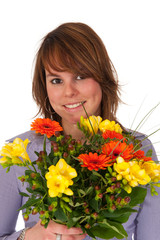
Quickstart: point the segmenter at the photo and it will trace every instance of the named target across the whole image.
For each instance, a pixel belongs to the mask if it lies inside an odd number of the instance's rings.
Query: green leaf
[[[8,167],[6,171],[7,174],[10,170],[10,167]]]
[[[77,202],[74,204],[72,200],[70,200],[69,205],[73,207],[78,207],[83,205],[85,203],[81,203]]]
[[[93,171],[93,174],[96,176],[100,177],[107,186],[107,182],[105,178],[103,178],[103,176],[97,172],[95,171]]]
[[[106,227],[99,226],[95,226],[90,229],[90,233],[94,236],[98,237],[102,239],[112,239],[115,235],[112,229],[110,229]],[[89,232],[88,235],[90,235]]]
[[[90,229],[90,230],[92,233],[94,235],[100,238],[105,239],[112,239],[110,238],[116,237],[118,239],[127,238],[128,235],[127,234],[122,225],[122,224],[115,222],[105,220],[103,223],[100,223]]]
[[[121,217],[114,218],[114,222],[115,221],[119,223],[123,223],[127,222],[131,214],[131,212],[127,212],[129,213],[126,213],[122,215],[121,216]]]
[[[97,212],[99,212],[99,209],[98,202],[99,201],[95,200],[95,198],[91,198],[93,199],[91,200],[89,205]]]
[[[85,196],[85,191],[81,189],[79,189],[77,190],[80,195],[83,196],[81,195]]]
[[[93,237],[91,238],[96,240],[95,236],[90,229],[85,229],[86,233],[91,237]]]
[[[53,162],[50,160],[52,159],[51,154],[48,156],[46,156],[46,160],[48,164],[49,162],[49,166],[53,165]]]
[[[122,198],[126,196],[128,196],[132,199],[131,200],[129,204],[130,207],[133,207],[138,205],[139,204],[143,203],[147,193],[147,189],[142,187],[135,187],[131,189],[133,190],[132,191],[129,195],[127,192],[123,191],[119,196],[123,197]]]
[[[142,187],[134,187],[136,188],[131,188],[133,189],[130,195],[129,196],[131,197],[131,201],[130,201],[129,205],[132,206],[132,207],[138,205],[136,204],[140,204],[143,203],[147,193],[147,189]]]
[[[80,219],[84,217],[85,216],[81,216],[79,217],[75,217],[69,218],[69,221],[67,223],[67,227],[70,228],[74,226],[78,223]]]
[[[27,187],[26,190],[30,193],[34,193],[34,191],[30,188]]]
[[[46,228],[47,228],[49,223],[49,219],[47,219],[47,221],[44,226]]]
[[[41,199],[29,199],[22,207],[17,210],[23,210],[24,209],[35,205],[39,202],[40,202]]]
[[[62,208],[59,207],[55,212],[54,214],[56,218],[57,219],[63,222],[66,222],[68,219],[64,212]]]
[[[137,212],[137,210],[130,208],[125,207],[127,208],[118,209],[113,212],[105,211],[104,211],[101,213],[105,216],[103,217],[110,218],[114,218],[112,219],[117,218],[123,216],[125,214],[130,213],[131,214],[133,212]]]
[[[23,192],[19,192],[20,195],[25,197],[29,197],[29,195]]]
[[[84,221],[88,221],[90,218],[90,216],[84,216],[80,222],[81,225]]]
[[[93,188],[91,185],[88,189],[87,187],[86,190],[80,189],[77,190],[79,195],[82,197],[83,197],[90,194],[93,190]]]
[[[32,162],[32,165],[37,165],[37,160],[36,160]]]
[[[39,158],[39,152],[35,151],[34,152]]]
[[[130,208],[124,208],[120,209],[118,211],[118,209],[113,212],[105,211],[100,212],[99,215],[102,220],[105,219],[114,221],[119,223],[123,223],[127,221],[132,212],[137,212],[137,210]]]
[[[46,193],[44,189],[40,188],[36,188],[33,192],[35,195],[38,194],[42,196],[46,194],[44,193]]]
[[[152,157],[152,153],[153,153],[152,149],[149,149],[146,154],[147,157]]]
[[[86,195],[90,194],[93,190],[93,187],[92,186],[88,188],[85,194]]]
[[[29,170],[25,170],[25,175],[29,175],[30,177],[30,174],[34,171]]]

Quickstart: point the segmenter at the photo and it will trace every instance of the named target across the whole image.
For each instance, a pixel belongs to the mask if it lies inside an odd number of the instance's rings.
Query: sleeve
[[[137,240],[144,240],[159,239],[160,237],[160,188],[157,188],[158,196],[151,196],[150,191],[150,189],[148,189],[147,195],[143,204],[141,204],[139,212],[137,216],[136,223],[135,235],[134,239]],[[156,161],[158,160],[153,146],[149,140],[145,140],[143,145],[147,147],[144,148],[145,153],[147,150],[152,148],[153,151],[152,158],[155,162]]]
[[[23,230],[16,232],[15,229],[19,212],[18,210],[25,202],[24,203],[24,199],[19,193],[19,192],[24,190],[24,188],[20,182],[17,177],[23,175],[25,170],[20,167],[16,166],[11,167],[9,172],[7,173],[6,174],[6,169],[4,168],[0,165],[0,240],[17,240],[22,231]],[[43,138],[39,137],[38,137],[30,131],[17,136],[24,140],[27,138],[31,141],[30,142],[27,148],[27,151],[32,161],[36,160],[37,157],[34,153],[34,151],[39,151],[42,149],[43,145]],[[26,227],[32,227],[37,221],[37,219],[32,219],[26,223],[25,224]],[[17,137],[15,137],[7,141],[11,142]]]
[[[10,169],[9,173],[6,173],[6,169],[3,169],[1,165],[0,168],[0,240],[5,240],[3,239],[10,240],[16,240],[19,236],[21,232],[22,231],[16,232],[15,233],[15,228],[19,212],[20,211],[16,211],[21,207],[21,197],[19,194],[17,179],[14,170],[14,166]]]

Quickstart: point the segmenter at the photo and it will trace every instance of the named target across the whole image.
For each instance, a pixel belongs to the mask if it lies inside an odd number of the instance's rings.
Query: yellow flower
[[[65,191],[68,191],[68,185],[69,185],[67,180],[61,175],[52,175],[52,177],[50,176],[51,177],[46,176],[47,182],[47,187],[49,188],[48,192],[49,192],[50,197],[54,197],[58,196],[62,193],[65,193]],[[70,189],[71,193],[72,194],[66,194],[69,195],[73,195],[73,193]]]
[[[60,159],[56,165],[57,166],[51,165],[49,168],[49,172],[46,173],[45,177],[47,180],[47,186],[49,189],[49,193],[50,197],[54,197],[59,196],[63,193],[67,195],[73,195],[73,194],[72,190],[68,188],[70,185],[73,185],[73,181],[71,179],[76,177],[77,175],[77,174],[76,170],[66,163],[64,159]]]
[[[138,163],[139,162],[133,161],[135,162],[130,162],[131,168],[130,166],[131,177],[132,175],[132,180],[130,181],[130,185],[133,186],[133,187],[138,185],[138,184],[145,185],[150,182],[151,179],[150,178],[144,169],[141,169],[141,168]],[[136,183],[137,182],[137,185]]]
[[[153,161],[150,161],[146,162],[141,162],[140,164],[141,168],[145,169],[146,173],[148,174],[151,179],[152,182],[156,182],[160,181],[160,164],[157,164]]]
[[[0,156],[2,156],[1,160],[0,158],[0,163],[10,163],[15,164],[22,163],[27,160],[27,161],[31,162],[27,152],[26,149],[29,142],[29,140],[28,139],[24,140],[24,141],[19,138],[17,138],[12,142],[14,143],[9,143],[2,147],[2,150],[0,152]]]
[[[80,125],[84,127],[85,129],[86,130],[90,132],[91,134],[95,133],[95,135],[98,131],[99,125],[102,120],[103,119],[99,116],[95,117],[97,116],[91,115],[93,116],[88,117],[90,118],[84,119],[83,116],[81,116],[80,121]]]
[[[69,179],[75,178],[77,175],[77,174],[76,170],[69,165],[68,165],[64,159],[60,159],[56,165],[56,168],[58,172],[66,178]]]
[[[122,176],[122,177],[129,174],[130,170],[130,167],[129,162],[125,162],[123,158],[121,157],[119,157],[115,160],[117,160],[117,163],[114,164],[114,169],[120,176],[118,177]]]
[[[121,134],[122,133],[122,129],[118,123],[115,123],[115,121],[110,121],[107,119],[103,121],[99,124],[99,128],[101,132],[105,132],[107,130],[114,131]]]
[[[145,170],[140,167],[139,162],[135,161],[135,160],[127,162],[126,163],[122,157],[119,157],[115,160],[117,160],[117,163],[114,163],[114,170],[118,173],[117,176],[117,180],[119,180],[123,179],[127,180],[128,184],[126,185],[129,186],[134,187],[140,185],[145,185],[150,182],[151,178],[150,177]],[[132,191],[131,190],[131,188],[127,187],[125,190],[128,192]]]

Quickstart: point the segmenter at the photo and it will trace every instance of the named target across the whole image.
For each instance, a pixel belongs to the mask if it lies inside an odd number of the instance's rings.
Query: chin
[[[81,118],[76,118],[78,119],[71,119],[70,122],[72,124],[77,124],[78,121],[79,123],[80,119]]]
[[[77,122],[80,122],[80,117],[83,115],[85,118],[84,114],[82,114],[78,116],[74,116],[69,119],[69,122],[73,124],[77,124]]]

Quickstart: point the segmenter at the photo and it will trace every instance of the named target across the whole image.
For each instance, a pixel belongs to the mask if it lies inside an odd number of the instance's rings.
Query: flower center
[[[119,157],[119,153],[118,152],[114,152],[113,155],[117,157],[118,155]]]
[[[47,125],[42,126],[47,129],[49,129],[51,127]]]
[[[99,161],[95,159],[91,159],[90,162],[90,163],[97,164],[99,163]]]

